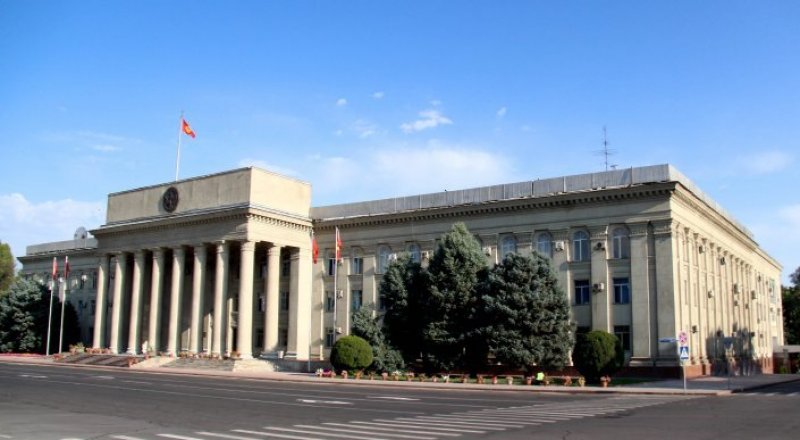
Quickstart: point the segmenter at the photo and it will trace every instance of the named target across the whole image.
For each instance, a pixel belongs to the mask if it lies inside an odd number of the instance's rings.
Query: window
[[[378,250],[377,273],[384,273],[388,267],[390,258],[390,249],[386,246],[379,246]]]
[[[501,246],[501,254],[503,258],[507,257],[508,255],[516,253],[517,249],[516,242],[516,238],[512,236],[507,236],[502,239]]]
[[[284,292],[280,292],[280,310],[284,311],[288,311],[289,309],[289,292],[287,291],[282,291]]]
[[[614,326],[614,333],[617,338],[621,342],[623,350],[627,352],[631,351],[631,341],[630,326],[626,325],[620,325],[618,326]]]
[[[351,310],[354,312],[358,311],[361,308],[363,299],[362,290],[351,290]]]
[[[629,278],[613,278],[614,298],[614,304],[630,304],[630,293]]]
[[[573,261],[588,261],[590,258],[589,239],[588,234],[584,231],[577,231],[573,236]]]
[[[352,258],[351,271],[352,274],[357,275],[363,274],[363,257],[359,256],[353,256]]]
[[[332,276],[333,276],[336,270],[337,264],[335,257],[333,252],[329,252],[327,255],[327,275]]]
[[[551,234],[547,233],[541,233],[537,235],[536,244],[536,249],[539,254],[543,256],[548,258],[552,258],[552,238]]]
[[[421,249],[419,245],[415,243],[408,246],[408,252],[412,262],[421,263]]]
[[[591,303],[591,290],[589,280],[575,280],[574,283],[575,305],[585,305]]]
[[[613,259],[626,259],[630,258],[630,242],[628,230],[622,226],[613,230],[612,237]]]
[[[334,293],[329,291],[326,291],[326,312],[333,312],[334,310],[335,300]]]
[[[328,328],[326,329],[325,342],[325,347],[327,348],[331,348],[334,344],[334,336],[335,336],[333,328]]]

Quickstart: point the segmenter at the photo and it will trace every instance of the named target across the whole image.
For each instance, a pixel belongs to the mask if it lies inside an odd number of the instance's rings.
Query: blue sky
[[[0,2],[0,193],[0,237],[20,256],[27,244],[71,238],[76,226],[95,227],[103,223],[107,193],[173,180],[179,113],[184,111],[198,138],[183,138],[181,177],[195,176],[247,165],[262,166],[312,183],[315,206],[603,170],[602,129],[607,126],[613,164],[623,167],[672,163],[756,234],[756,240],[784,265],[785,275],[800,266],[800,197],[797,190],[800,135],[800,2],[481,1],[157,2]]]

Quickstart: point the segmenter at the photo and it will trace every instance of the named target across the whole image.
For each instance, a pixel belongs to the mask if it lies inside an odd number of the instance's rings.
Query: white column
[[[631,335],[632,341],[632,361],[645,363],[652,360],[651,343],[654,338],[651,334],[651,327],[650,318],[651,314],[648,253],[647,244],[647,223],[630,225],[630,282],[632,317]]]
[[[253,280],[254,258],[255,242],[249,241],[241,242],[240,279],[237,332],[237,350],[241,359],[252,359],[253,310]]]
[[[670,220],[654,222],[655,245],[657,302],[656,306],[658,311],[657,318],[658,338],[676,337],[678,330],[676,319],[679,313],[678,305],[679,285],[679,279],[678,275],[679,265],[676,257],[675,236],[675,231]],[[674,345],[668,344],[659,344],[659,357],[661,365],[675,365],[677,361],[677,353]]]
[[[180,349],[180,337],[179,333],[180,325],[180,309],[183,286],[183,278],[185,255],[183,248],[179,247],[173,249],[173,260],[171,290],[170,307],[169,324],[167,340],[167,350],[169,354],[176,355]]]
[[[116,254],[115,265],[115,274],[111,324],[110,341],[110,349],[113,354],[119,354],[120,341],[121,319],[123,304],[123,289],[125,285],[124,278],[126,270],[126,254],[122,252]]]
[[[267,275],[265,285],[265,318],[264,349],[266,353],[275,353],[278,348],[279,316],[279,287],[280,265],[280,256],[281,248],[273,244],[267,249]]]
[[[145,258],[144,251],[139,250],[134,253],[134,259],[130,316],[129,334],[127,352],[134,355],[138,353],[139,347],[141,304],[141,299],[143,292],[145,265]]]
[[[613,287],[610,282],[608,274],[607,253],[606,247],[607,241],[607,226],[595,228],[590,228],[590,232],[591,238],[590,243],[591,247],[590,251],[591,261],[591,276],[592,284],[602,283],[605,287],[602,291],[592,293],[592,330],[600,330],[613,333],[613,329],[611,321],[611,294]],[[598,248],[598,244],[603,246]]]
[[[152,263],[151,283],[150,306],[150,311],[148,333],[148,344],[153,353],[158,354],[160,350],[161,314],[161,299],[164,270],[164,250],[157,248],[152,251]]]
[[[291,270],[288,338],[287,357],[302,360],[309,359],[311,303],[312,270],[311,249],[301,248],[293,250],[291,257]]]
[[[221,356],[225,351],[223,344],[225,340],[225,325],[224,321],[226,305],[228,274],[228,256],[229,252],[227,243],[223,241],[216,243],[216,263],[214,293],[213,328],[212,355]]]
[[[202,322],[201,317],[202,313],[205,279],[206,249],[204,245],[199,245],[194,247],[193,293],[192,302],[190,340],[190,345],[189,349],[191,353],[200,353],[202,345]]]
[[[107,270],[109,259],[108,254],[102,254],[97,269],[97,282],[96,289],[95,316],[93,338],[93,348],[99,349],[103,347],[103,342],[104,329],[106,321],[105,317],[106,307],[107,283]]]

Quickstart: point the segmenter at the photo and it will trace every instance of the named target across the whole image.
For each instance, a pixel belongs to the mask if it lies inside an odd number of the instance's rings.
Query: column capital
[[[255,250],[255,246],[256,242],[255,241],[245,240],[246,241],[241,241],[241,250],[244,252],[252,252]]]
[[[282,248],[283,247],[279,245],[274,243],[267,248],[267,255],[271,257],[275,256],[279,256]]]
[[[591,240],[606,240],[608,233],[608,225],[603,225],[599,226],[591,226],[587,228],[589,232]]]
[[[648,222],[643,222],[639,223],[625,224],[629,228],[630,237],[646,236],[648,231]]]
[[[673,226],[677,226],[677,223],[673,223],[671,219],[665,220],[652,221],[654,235],[671,235],[676,231],[673,231]]]
[[[185,249],[182,247],[184,246],[179,246],[172,248],[175,257],[183,257],[185,254]]]
[[[206,247],[207,246],[203,243],[199,244],[197,244],[193,246],[193,248],[195,252],[200,251],[205,251]]]

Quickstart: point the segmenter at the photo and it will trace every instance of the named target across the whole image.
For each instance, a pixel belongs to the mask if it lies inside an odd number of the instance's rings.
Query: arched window
[[[630,242],[628,228],[618,227],[612,232],[612,240],[613,258],[618,259],[626,259],[630,258]]]
[[[507,236],[502,239],[501,246],[501,254],[503,258],[504,258],[511,254],[516,253],[517,247],[516,238],[512,236]]]
[[[377,273],[384,273],[388,267],[390,260],[391,249],[387,246],[379,246],[377,253],[377,267],[376,269]]]
[[[589,240],[589,235],[584,231],[576,231],[573,236],[573,261],[589,261],[590,257]]]
[[[552,258],[552,236],[549,232],[545,232],[537,235],[536,242],[536,249],[539,254],[543,256],[548,258]]]
[[[407,251],[412,261],[416,263],[421,263],[421,249],[419,245],[415,243],[413,243],[408,246]]]

